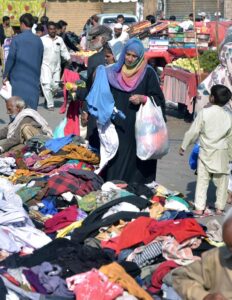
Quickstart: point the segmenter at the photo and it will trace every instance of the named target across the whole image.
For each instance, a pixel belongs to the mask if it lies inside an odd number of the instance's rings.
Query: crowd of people
[[[232,208],[227,213],[222,226],[214,219],[204,226],[198,223],[196,218],[214,215],[224,216],[230,177],[230,162],[232,158],[232,144],[231,41],[228,34],[221,47],[221,64],[199,88],[199,104],[198,114],[184,138],[178,154],[183,155],[190,145],[197,143],[200,149],[197,164],[197,185],[193,210],[181,193],[168,190],[156,182],[157,154],[143,160],[138,154],[139,145],[137,138],[139,125],[146,124],[142,137],[149,133],[149,138],[163,144],[166,136],[160,135],[157,128],[162,127],[162,135],[166,128],[166,112],[165,101],[157,72],[146,62],[144,45],[137,37],[130,38],[123,15],[118,16],[113,28],[98,24],[98,15],[93,15],[86,23],[81,37],[74,44],[67,33],[67,23],[62,20],[56,23],[43,16],[40,21],[27,13],[20,17],[20,34],[13,37],[3,74],[3,87],[8,81],[12,87],[11,96],[5,101],[10,120],[8,125],[0,130],[0,183],[2,187],[0,195],[0,299],[64,299],[91,300],[116,299],[120,300],[153,299],[160,296],[170,300],[227,300],[232,299],[231,287],[232,279]],[[54,96],[65,77],[66,82],[72,81],[69,91],[73,98],[69,105],[63,135],[55,138],[48,122],[37,111],[40,94],[44,94],[45,104],[52,117],[54,109]],[[79,47],[91,49],[94,53],[88,60],[87,68],[81,77],[72,63],[71,52],[78,51]],[[214,214],[207,206],[207,191],[210,179],[217,187]],[[0,33],[1,45],[5,39],[14,35],[8,17],[4,17]],[[148,105],[157,116],[156,122],[140,119],[141,124],[137,124],[137,117]],[[194,21],[191,13],[188,20],[182,23],[183,30],[187,30]],[[84,139],[79,135],[81,126],[88,129]],[[157,20],[152,16],[146,16],[152,24]],[[200,99],[200,91],[205,99]],[[65,94],[68,88],[64,85]]]

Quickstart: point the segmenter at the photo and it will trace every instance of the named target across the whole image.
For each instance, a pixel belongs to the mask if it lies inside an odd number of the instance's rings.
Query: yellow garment
[[[159,217],[161,217],[163,212],[164,212],[165,209],[164,208],[160,203],[157,202],[153,203],[150,209],[149,215],[150,213],[150,218],[159,219]]]
[[[67,159],[63,156],[54,155],[53,157],[51,154],[51,156],[43,160],[38,161],[34,164],[33,168],[35,169],[46,168],[53,165],[57,165],[61,163]]]
[[[208,172],[213,174],[217,173],[222,174],[229,174],[229,160],[232,155],[232,115],[223,108],[216,105],[212,105],[211,107],[205,108],[200,111],[190,128],[186,133],[182,145],[182,147],[185,151],[189,145],[195,143],[199,138],[200,147],[199,158],[205,166]]]
[[[212,240],[211,240],[208,238],[204,239],[211,245],[216,247],[220,247],[225,246],[225,243],[223,242],[216,242]]]
[[[193,300],[199,300],[204,298],[209,294],[216,293],[220,293],[228,300],[232,300],[232,254],[227,247],[223,247],[219,248],[215,248],[202,254],[202,260],[194,262],[188,266],[176,269],[172,273],[173,286],[182,299]]]
[[[14,183],[15,182],[21,177],[24,176],[28,177],[35,176],[40,177],[45,175],[34,171],[33,171],[22,169],[17,169],[13,175],[8,178],[8,180],[9,180]]]
[[[99,230],[101,231],[100,232],[95,238],[101,241],[105,241],[109,240],[109,239],[117,236],[120,235],[120,234],[125,226],[127,225],[127,222],[120,220],[119,223],[119,225],[113,225],[108,228],[104,230],[104,228]]]
[[[61,149],[64,151],[69,153],[65,156],[69,159],[75,159],[79,160],[93,164],[98,164],[100,161],[99,156],[98,156],[89,150],[82,146],[78,146],[74,144],[70,144],[65,146]]]
[[[147,61],[146,61],[143,56],[138,63],[134,68],[129,68],[124,64],[121,70],[121,72],[122,76],[125,81],[129,79],[128,78],[132,77],[132,76],[136,75],[136,74],[141,68],[145,68],[146,64],[147,66]]]
[[[12,37],[14,35],[14,31],[12,27],[10,26],[8,27],[4,27],[4,33],[7,38]]]
[[[146,300],[152,300],[152,297],[143,289],[142,289],[132,277],[126,273],[124,269],[117,263],[114,262],[110,264],[103,266],[98,270],[103,273],[107,276],[110,281],[118,284],[124,289],[128,291],[130,295],[131,294],[139,299]]]
[[[91,164],[98,164],[100,160],[98,156],[89,150],[82,146],[78,146],[74,144],[70,144],[65,146],[61,149],[67,153],[63,155],[52,155],[49,157],[43,160],[36,162],[35,166],[34,167],[38,168],[52,166],[50,165],[58,164],[66,160],[73,159],[74,159],[90,163]],[[52,152],[49,150],[43,150],[39,155],[39,156],[43,156],[47,155]]]
[[[56,238],[62,238],[66,236],[68,234],[75,229],[81,227],[82,223],[82,221],[78,221],[74,222],[66,227],[58,231],[57,236],[56,234]]]

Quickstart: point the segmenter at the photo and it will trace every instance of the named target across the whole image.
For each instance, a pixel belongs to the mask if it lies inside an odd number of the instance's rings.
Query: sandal
[[[215,211],[215,215],[218,216],[225,216],[225,212],[222,210],[216,209]]]
[[[228,198],[226,203],[228,204],[232,204],[232,192],[230,191],[228,191]]]
[[[208,217],[216,215],[215,214],[213,211],[208,208],[207,208],[202,212],[204,213],[199,213],[193,210],[193,214],[195,218],[201,218]]]

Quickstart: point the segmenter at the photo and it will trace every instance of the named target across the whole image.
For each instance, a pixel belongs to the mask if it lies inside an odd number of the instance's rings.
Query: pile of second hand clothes
[[[103,182],[102,178],[94,173],[100,158],[88,149],[80,137],[69,136],[61,139],[43,140],[36,138],[30,139],[22,152],[10,152],[0,158],[0,271],[0,299],[45,299],[110,300],[159,299],[158,295],[168,299],[180,299],[172,288],[172,270],[180,266],[185,266],[200,258],[202,252],[222,244],[221,226],[214,220],[205,226],[198,224],[190,211],[189,205],[179,193],[175,193],[156,183],[149,185],[130,184],[121,181]]]

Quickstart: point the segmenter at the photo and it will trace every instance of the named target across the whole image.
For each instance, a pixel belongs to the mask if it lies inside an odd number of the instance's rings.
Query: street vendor
[[[26,141],[34,136],[39,135],[44,135],[48,137],[52,137],[52,131],[49,127],[45,119],[36,111],[32,109],[26,108],[25,102],[19,97],[14,96],[10,98],[10,99],[6,101],[6,106],[7,112],[10,117],[10,122],[7,126],[3,127],[0,131],[0,153],[6,152],[16,146],[23,145]]]
[[[185,31],[192,30],[193,28],[194,23],[193,22],[193,13],[190,13],[189,16],[188,20],[185,21],[179,24],[180,27],[184,29],[182,30]]]

